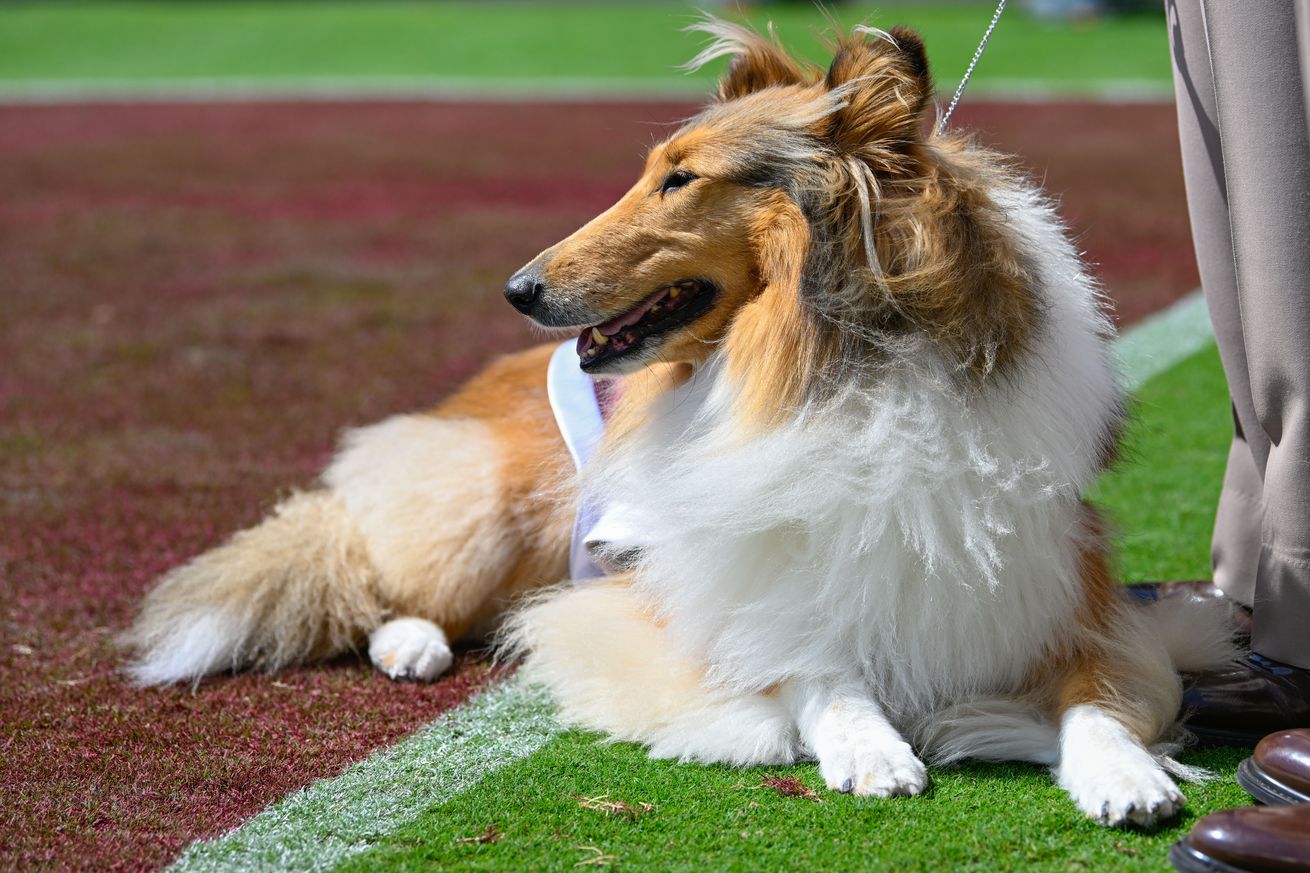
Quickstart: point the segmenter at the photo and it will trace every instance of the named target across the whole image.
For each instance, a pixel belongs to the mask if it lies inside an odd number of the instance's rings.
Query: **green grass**
[[[1157,832],[1104,829],[1083,818],[1040,767],[978,764],[933,772],[932,789],[922,798],[863,799],[826,792],[813,765],[745,770],[650,761],[639,748],[571,732],[444,804],[437,805],[345,865],[346,870],[571,870],[595,866],[656,870],[921,870],[1128,871],[1167,870],[1165,851],[1205,812],[1250,802],[1231,777],[1244,751],[1199,749],[1183,756],[1187,762],[1209,767],[1223,778],[1184,788],[1190,803],[1183,817]],[[1123,537],[1120,560],[1129,578],[1202,575],[1207,571],[1209,530],[1230,429],[1223,378],[1215,349],[1208,348],[1149,382],[1138,395],[1125,461],[1099,488],[1098,497],[1132,533]],[[764,774],[793,775],[817,791],[818,800],[784,796],[760,783]],[[583,799],[602,797],[633,809],[628,815],[589,808]]]
[[[626,88],[702,88],[718,67],[689,78],[672,69],[694,55],[703,38],[679,30],[697,14],[692,3],[318,3],[276,0],[272,2],[102,3],[15,3],[0,5],[0,84],[33,80],[438,77],[494,84],[551,83],[572,80]],[[1042,25],[1015,9],[1003,20],[974,81],[980,85],[1014,79],[1069,86],[1128,80],[1166,84],[1170,77],[1164,18],[1150,15],[1110,19],[1077,27]],[[851,3],[835,13],[846,24],[866,19],[882,27],[903,21],[924,33],[940,80],[955,81],[968,62],[990,14],[986,6],[916,8],[902,3]],[[824,25],[820,12],[805,4],[785,4],[759,11],[751,17],[758,23],[773,19],[787,43],[819,59],[823,53],[809,34]]]
[[[1211,347],[1157,377],[1139,391],[1131,407],[1132,417],[1122,445],[1120,460],[1111,473],[1103,477],[1090,497],[1107,511],[1119,533],[1117,540],[1118,571],[1126,581],[1209,578],[1211,530],[1232,431],[1232,420],[1227,400],[1227,387],[1216,349]]]
[[[568,870],[599,855],[611,856],[617,869],[675,871],[740,870],[1039,871],[1162,870],[1167,846],[1180,837],[1199,810],[1243,804],[1245,795],[1228,779],[1186,788],[1191,810],[1173,826],[1156,834],[1105,829],[1082,817],[1042,768],[1024,765],[973,764],[934,772],[931,791],[917,798],[869,799],[827,792],[813,765],[745,770],[648,760],[642,750],[627,744],[608,745],[573,732],[383,839],[373,850],[346,863],[341,870]],[[785,796],[760,784],[762,774],[794,775],[814,790],[819,800]],[[1211,751],[1189,757],[1229,774],[1244,754],[1233,751]],[[603,795],[639,811],[643,802],[655,808],[627,815],[587,808],[581,801]],[[472,842],[495,824],[501,835],[495,842]]]

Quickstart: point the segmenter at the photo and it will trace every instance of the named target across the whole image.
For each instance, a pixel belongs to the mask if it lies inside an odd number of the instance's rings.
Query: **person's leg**
[[[1165,0],[1188,200],[1198,264],[1230,390],[1235,426],[1212,542],[1214,582],[1234,602],[1258,608],[1243,626],[1253,625],[1253,650],[1228,668],[1191,677],[1183,702],[1188,728],[1205,742],[1252,746],[1268,732],[1310,725],[1310,670],[1288,666],[1310,663],[1310,574],[1296,575],[1310,531],[1308,468],[1281,459],[1310,451],[1304,409],[1310,394],[1310,281],[1307,269],[1308,162],[1303,58],[1310,60],[1310,0],[1247,0],[1233,4],[1194,0]]]
[[[1307,118],[1306,69],[1300,56],[1298,32],[1310,15],[1310,0],[1242,0],[1203,0],[1204,27],[1208,42],[1230,222],[1238,302],[1254,422],[1238,404],[1238,416],[1263,484],[1261,546],[1255,579],[1252,648],[1264,656],[1302,668],[1310,668],[1310,125]]]
[[[1260,505],[1261,481],[1238,421],[1256,421],[1251,396],[1233,256],[1222,145],[1218,126],[1211,62],[1202,9],[1196,0],[1166,0],[1182,156],[1193,239],[1204,292],[1233,399],[1235,432],[1217,514],[1212,545],[1214,584],[1243,606],[1252,605],[1260,546],[1261,512]]]
[[[1231,444],[1215,520],[1211,552],[1214,584],[1231,599],[1248,608],[1254,602],[1256,577],[1261,549],[1262,495],[1263,483],[1234,411],[1235,433]]]

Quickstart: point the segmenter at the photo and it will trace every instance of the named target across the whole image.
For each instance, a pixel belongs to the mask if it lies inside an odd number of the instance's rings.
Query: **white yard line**
[[[379,838],[408,823],[429,808],[449,800],[501,768],[530,755],[559,732],[546,694],[513,678],[483,692],[396,745],[350,767],[339,777],[318,781],[276,803],[224,837],[191,845],[173,865],[172,871],[252,871],[267,870],[328,871],[350,857],[370,849]]]
[[[0,105],[28,105],[86,103],[338,101],[530,102],[535,101],[581,102],[596,101],[699,101],[709,89],[709,84],[695,79],[637,77],[600,79],[556,77],[528,78],[470,78],[433,76],[387,77],[354,76],[260,77],[233,76],[208,78],[124,78],[0,79]],[[1171,84],[1147,80],[1110,80],[1088,85],[1037,80],[990,79],[973,83],[967,102],[1024,102],[1035,103],[1071,101],[1113,103],[1171,102],[1174,96]],[[942,86],[942,94],[953,89]]]
[[[1163,310],[1148,317],[1125,330],[1115,343],[1114,352],[1129,390],[1135,390],[1154,377],[1213,342],[1213,332],[1202,293],[1197,290]]]
[[[191,845],[171,868],[178,873],[267,870],[327,871],[353,855],[366,852],[382,837],[397,830],[428,809],[452,799],[496,771],[541,749],[560,731],[544,693],[513,679],[482,693],[391,748],[379,752],[332,779],[322,780],[276,803],[224,837]],[[1115,353],[1130,391],[1205,347],[1213,338],[1204,302],[1199,290],[1126,330],[1115,342]]]

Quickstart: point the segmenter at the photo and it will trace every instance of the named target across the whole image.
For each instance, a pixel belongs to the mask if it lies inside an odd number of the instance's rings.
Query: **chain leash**
[[[1004,10],[1007,0],[999,0],[993,16],[948,106],[939,121],[935,131],[936,135],[941,135],[945,130],[964,92],[968,82],[975,69]]]

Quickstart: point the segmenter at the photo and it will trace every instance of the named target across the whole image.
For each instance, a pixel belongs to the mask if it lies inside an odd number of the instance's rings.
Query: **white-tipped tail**
[[[297,662],[332,655],[359,645],[367,632],[381,623],[381,610],[376,598],[375,572],[361,537],[340,501],[328,491],[298,493],[279,505],[265,521],[167,574],[147,596],[141,615],[125,638],[137,656],[127,670],[138,683],[150,685],[195,681],[213,673],[244,668],[272,670]]]
[[[1217,598],[1184,595],[1167,598],[1144,607],[1151,617],[1154,629],[1172,658],[1175,668],[1181,672],[1199,672],[1218,668],[1232,661],[1236,655],[1236,648],[1233,641],[1234,631],[1231,602]]]
[[[159,628],[154,637],[155,641],[141,659],[129,664],[128,672],[139,685],[158,685],[191,680],[240,666],[232,659],[237,647],[233,643],[242,636],[239,618],[215,612],[197,612],[189,616],[179,616],[169,624]]]

